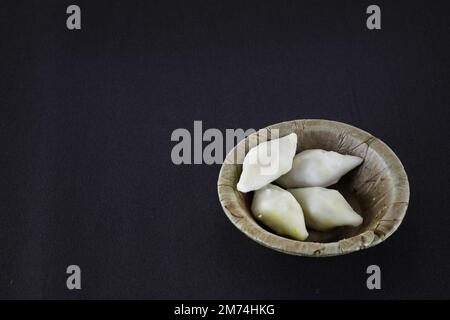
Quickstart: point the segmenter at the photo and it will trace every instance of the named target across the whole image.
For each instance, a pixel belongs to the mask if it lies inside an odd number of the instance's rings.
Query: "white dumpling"
[[[302,208],[292,194],[285,190],[275,185],[270,184],[256,191],[255,191],[251,207],[253,216],[259,221],[270,228],[278,234],[288,236],[298,240],[304,240],[308,237],[308,233],[306,229]]]
[[[243,170],[237,185],[238,190],[245,193],[256,190],[270,183],[289,171],[292,167],[293,159],[295,155],[297,143],[297,137],[295,133],[293,133],[281,138],[263,142],[251,149],[245,157],[243,163]]]
[[[362,223],[363,218],[355,212],[342,195],[336,190],[319,187],[311,187],[305,188],[288,189],[288,190],[300,204],[303,210],[307,227],[319,231],[327,231],[333,228],[341,226],[358,226]]]
[[[276,183],[286,188],[313,187],[326,187],[338,182],[341,177],[362,163],[362,158],[350,155],[343,155],[333,151],[327,151],[319,149],[311,149],[299,153],[295,156],[293,161],[292,170],[278,179]]]

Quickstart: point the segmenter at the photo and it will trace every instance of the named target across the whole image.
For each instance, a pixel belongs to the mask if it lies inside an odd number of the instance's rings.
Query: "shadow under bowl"
[[[363,130],[343,123],[326,120],[311,120],[289,121],[272,125],[248,136],[237,145],[227,156],[221,168],[218,180],[218,193],[220,202],[227,216],[236,227],[253,240],[269,248],[289,254],[305,256],[330,256],[341,255],[375,246],[390,236],[400,225],[405,215],[409,199],[409,183],[403,166],[393,151],[381,141]],[[280,236],[258,223],[253,217],[250,209],[253,193],[240,193],[236,187],[242,171],[242,163],[248,151],[260,143],[271,139],[271,136],[282,137],[293,132],[297,134],[297,153],[309,149],[322,149],[361,157],[365,160],[361,165],[346,175],[335,185],[329,187],[340,191],[355,211],[363,217],[363,223],[357,227],[340,227],[327,232],[319,232],[309,229],[309,236],[304,242]]]

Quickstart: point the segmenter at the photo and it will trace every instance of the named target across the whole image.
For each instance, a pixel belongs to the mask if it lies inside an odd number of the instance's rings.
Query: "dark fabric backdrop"
[[[450,38],[449,7],[444,1],[375,1],[382,9],[382,30],[367,31],[365,9],[373,1],[73,1],[2,1],[0,10],[0,298],[235,298],[299,299],[336,298],[450,298],[449,179]],[[399,230],[388,240],[375,248],[337,258],[315,259],[290,256],[266,249],[247,238],[228,221],[220,206],[215,188],[220,165],[172,165],[170,154],[174,143],[169,140],[173,130],[180,127],[193,130],[193,120],[202,120],[204,128],[260,128],[276,122],[305,118],[323,118],[346,122],[370,132],[388,144],[400,157],[410,178],[411,200],[407,215]],[[65,268],[72,263],[82,268],[82,291],[67,291]],[[365,270],[372,263],[382,267],[382,291],[367,291]],[[75,2],[82,9],[82,31],[66,30],[66,7]]]

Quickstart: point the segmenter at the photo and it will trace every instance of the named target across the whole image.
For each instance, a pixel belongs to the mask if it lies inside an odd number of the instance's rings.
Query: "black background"
[[[368,1],[183,1],[14,1],[0,3],[0,298],[155,298],[202,299],[443,298],[450,297],[449,182],[449,135],[450,11],[445,2],[375,1],[382,9],[382,30],[370,31],[365,26]],[[411,199],[406,218],[397,232],[382,245],[346,256],[318,259],[289,256],[265,248],[248,239],[230,223],[220,207],[215,188],[220,165],[172,165],[170,154],[175,143],[169,140],[175,128],[193,129],[193,120],[203,120],[203,128],[259,128],[288,119],[323,118],[345,122],[364,129],[386,142],[401,158],[410,179]],[[74,2],[82,8],[82,31],[66,30],[66,7]],[[372,263],[382,267],[382,291],[369,291],[366,287],[366,267]],[[66,290],[66,266],[76,264],[82,268],[82,291]]]

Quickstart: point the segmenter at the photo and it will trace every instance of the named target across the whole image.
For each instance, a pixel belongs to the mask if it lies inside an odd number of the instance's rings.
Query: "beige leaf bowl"
[[[381,141],[363,130],[343,123],[326,120],[295,120],[276,124],[260,130],[243,140],[228,154],[221,168],[218,180],[218,193],[220,202],[227,216],[236,227],[253,240],[271,249],[290,254],[304,256],[333,256],[345,254],[375,246],[390,236],[400,225],[405,215],[409,199],[409,186],[408,179],[402,164],[393,151]],[[274,129],[278,129],[279,138],[295,131],[298,137],[297,152],[309,149],[318,148],[361,157],[365,160],[360,166],[346,175],[335,185],[330,187],[340,191],[355,210],[365,219],[359,227],[341,227],[325,233],[309,230],[310,236],[303,242],[279,236],[256,222],[251,213],[250,208],[253,193],[242,194],[236,188],[242,169],[243,159],[248,151],[259,143],[270,139]]]

